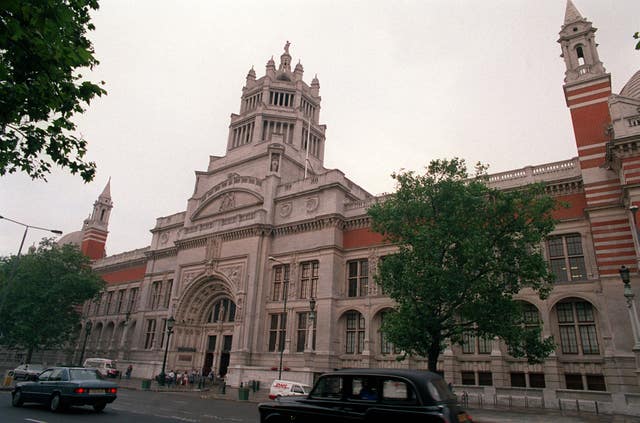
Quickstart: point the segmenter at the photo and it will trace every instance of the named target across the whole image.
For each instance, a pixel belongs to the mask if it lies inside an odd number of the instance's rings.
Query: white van
[[[115,378],[119,376],[120,373],[117,369],[117,362],[114,360],[103,358],[87,358],[84,362],[83,367],[96,368],[100,372],[102,376]]]
[[[270,388],[269,399],[275,399],[282,396],[299,396],[306,395],[311,391],[311,386],[303,384],[299,382],[290,381],[282,380],[274,380]]]

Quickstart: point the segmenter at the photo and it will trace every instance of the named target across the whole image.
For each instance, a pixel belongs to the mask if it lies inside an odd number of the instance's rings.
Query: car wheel
[[[61,395],[57,393],[55,394],[54,394],[50,401],[49,406],[49,407],[52,412],[56,412],[61,411],[63,407],[62,400],[60,396]]]
[[[97,403],[93,405],[93,409],[97,412],[101,412],[105,409],[106,405],[106,403]]]
[[[21,390],[17,390],[13,392],[12,397],[12,405],[15,407],[20,407],[22,406],[24,402],[22,396]]]

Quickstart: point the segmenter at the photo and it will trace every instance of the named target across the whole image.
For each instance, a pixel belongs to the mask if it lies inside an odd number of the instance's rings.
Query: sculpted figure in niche
[[[270,171],[274,172],[278,172],[279,167],[280,155],[277,153],[272,153],[271,156],[271,160]]]
[[[222,211],[230,209],[235,207],[235,197],[233,192],[231,192],[225,194],[223,199],[219,210]]]

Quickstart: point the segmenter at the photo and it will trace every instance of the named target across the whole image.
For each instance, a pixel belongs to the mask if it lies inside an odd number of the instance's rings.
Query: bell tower
[[[94,204],[92,215],[84,221],[82,231],[81,252],[93,260],[102,258],[106,255],[105,246],[108,233],[108,226],[110,214],[113,205],[110,192],[110,178],[105,187]]]
[[[625,263],[619,259],[632,251],[633,246],[627,241],[611,236],[612,228],[628,220],[624,209],[619,206],[622,193],[619,176],[608,164],[607,155],[607,146],[613,140],[612,122],[608,101],[611,94],[611,79],[599,58],[595,36],[596,30],[589,21],[582,16],[571,0],[567,0],[564,22],[561,28],[559,41],[566,67],[564,90],[566,103],[570,110],[585,194],[586,202],[585,212],[591,224],[598,270],[601,276],[616,276],[621,263]]]

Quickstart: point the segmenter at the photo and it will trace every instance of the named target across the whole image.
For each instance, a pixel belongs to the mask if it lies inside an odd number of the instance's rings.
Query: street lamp
[[[640,351],[640,321],[638,320],[638,316],[634,300],[635,295],[633,293],[630,284],[630,271],[624,264],[619,270],[620,275],[624,286],[624,296],[626,299],[629,315],[631,322],[634,341],[633,351]]]
[[[63,231],[51,229],[30,225],[28,225],[0,215],[0,219],[3,219],[25,227],[23,235],[18,252],[17,257],[19,258],[21,255],[21,251],[29,228],[31,228],[46,231],[53,233],[57,235],[62,235]]]
[[[316,304],[316,300],[312,295],[309,301],[310,312],[309,315],[310,324],[309,347],[310,351],[315,349],[315,334],[314,332],[316,316],[315,312]]]
[[[165,346],[164,358],[163,359],[162,370],[159,376],[159,380],[158,383],[163,386],[165,382],[165,375],[166,363],[168,348],[170,337],[173,332],[173,328],[175,323],[175,319],[171,315],[166,322],[167,334],[167,338]]]
[[[279,333],[286,335],[286,324],[287,320],[286,318],[287,310],[288,284],[288,279],[284,277],[284,268],[283,270],[283,295],[284,299],[283,304],[283,313],[281,319],[281,325],[285,329]],[[279,348],[279,356],[278,377],[280,381],[282,372],[283,364],[283,356],[285,344],[285,340],[283,336],[278,340]],[[269,255],[268,260],[281,264],[282,266],[286,266],[286,264],[279,260]]]
[[[79,366],[82,367],[83,363],[83,360],[85,352],[86,346],[92,327],[92,321],[88,320],[85,325],[85,336],[80,356],[79,362]]]

